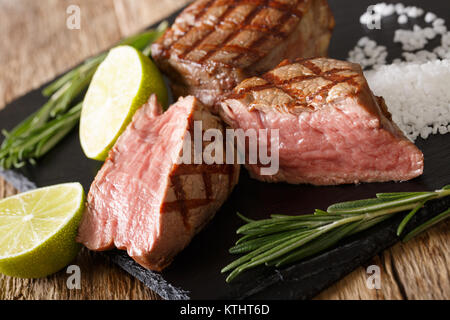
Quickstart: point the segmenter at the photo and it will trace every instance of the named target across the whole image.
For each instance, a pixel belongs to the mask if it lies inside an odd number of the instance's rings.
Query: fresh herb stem
[[[383,198],[378,198],[370,199],[348,202],[341,203],[333,205],[328,208],[327,212],[331,213],[340,214],[355,214],[367,212],[372,212],[382,210],[389,213],[389,210],[398,206],[401,205],[406,208],[405,210],[414,208],[416,203],[427,200],[431,197],[437,197],[437,194],[433,192],[428,192],[423,194],[415,195],[409,195],[405,197]]]
[[[409,233],[404,237],[402,241],[406,242],[410,240],[414,237],[433,226],[440,222],[445,220],[450,217],[450,208],[445,211],[431,219],[416,228]]]
[[[347,225],[344,225],[317,239],[308,246],[301,249],[280,259],[274,261],[272,265],[276,267],[280,267],[284,266],[288,264],[294,263],[307,257],[311,256],[329,248],[334,245],[340,240],[345,237],[360,226],[362,223],[362,221],[356,221],[358,222],[351,223]]]
[[[377,194],[377,198],[349,202],[339,203],[329,207],[327,211],[315,210],[314,214],[294,216],[280,215],[272,215],[270,219],[258,220],[252,220],[238,214],[247,223],[238,229],[237,233],[243,235],[229,251],[234,254],[246,254],[222,269],[222,273],[231,271],[227,278],[228,283],[246,271],[261,265],[280,267],[290,264],[328,249],[344,238],[367,229],[391,217],[396,213],[410,210],[401,223],[398,229],[400,235],[413,216],[430,200],[450,196],[450,186],[440,189],[433,192],[386,193]],[[450,216],[450,209],[444,212],[414,230],[405,237],[406,240],[417,234],[432,225]]]
[[[273,241],[264,245],[248,254],[235,261],[224,268],[223,267],[222,272],[226,272],[237,267],[250,260],[261,252],[263,252],[274,247],[275,246],[281,243],[284,241],[297,237],[302,234],[304,234],[304,231],[300,230],[301,231],[294,232],[287,236],[275,241]]]
[[[27,162],[34,164],[35,160],[43,156],[62,140],[78,123],[81,112],[81,103],[74,106],[76,100],[80,100],[88,87],[98,67],[107,56],[107,51],[87,60],[79,66],[68,72],[43,89],[42,94],[49,99],[41,108],[26,119],[9,132],[2,131],[5,138],[0,148],[0,167],[7,169],[23,167]],[[123,40],[119,45],[130,45],[147,55],[151,54],[151,44],[162,35],[168,26],[168,22],[162,22],[159,27],[153,30],[146,31]]]
[[[421,202],[404,218],[400,224],[397,230],[397,236],[400,236],[407,224],[417,212],[418,211],[423,207],[424,203],[425,202]]]

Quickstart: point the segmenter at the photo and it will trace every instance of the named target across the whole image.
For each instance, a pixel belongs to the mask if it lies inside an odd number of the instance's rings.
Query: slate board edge
[[[154,291],[164,299],[169,300],[189,300],[189,295],[187,291],[175,287],[168,283],[160,274],[145,269],[128,257],[125,252],[121,252],[117,250],[102,254],[110,258],[110,259],[128,273],[143,283],[148,287]],[[36,189],[36,185],[27,178],[21,174],[12,170],[6,170],[0,169],[0,175],[15,188],[20,192],[27,192]]]
[[[117,250],[103,254],[110,259],[125,271],[137,279],[149,288],[155,292],[162,298],[168,300],[189,300],[190,298],[188,292],[180,288],[176,288],[169,283],[158,273],[147,270],[135,262],[123,252]],[[20,173],[13,170],[5,170],[0,167],[0,176],[21,193],[29,191],[37,188],[36,184]],[[183,7],[164,19],[146,28],[146,30],[157,27],[162,22],[166,20],[171,22],[183,11],[185,7]],[[7,104],[3,109],[5,109],[13,102],[28,95],[31,92],[27,92]],[[71,70],[72,70],[83,63],[81,63],[69,69],[54,78],[57,79]],[[40,87],[43,88],[55,80],[51,80]]]
[[[366,237],[362,237],[343,246],[338,247],[323,253],[311,259],[299,263],[282,270],[278,270],[254,287],[247,290],[243,295],[222,297],[226,299],[251,299],[255,298],[286,299],[308,299],[312,298],[323,290],[375,256],[398,242],[399,238],[395,236],[395,227],[398,223],[388,219],[389,226],[381,228],[369,229],[370,235]],[[123,251],[113,250],[102,254],[137,279],[164,299],[169,300],[190,300],[190,293],[180,288],[175,287],[165,280],[161,274],[147,270],[135,262]],[[22,193],[36,188],[35,184],[21,174],[11,170],[0,170],[0,175]],[[434,201],[437,206],[450,206],[450,197]],[[297,286],[300,281],[314,282],[308,286]],[[322,269],[304,272],[304,270],[315,269],[317,265],[325,265]],[[328,273],[324,280],[316,279],[326,272]],[[334,261],[333,265],[329,265],[329,261]],[[369,250],[362,250],[366,245]],[[427,206],[423,210],[430,211]],[[344,255],[348,259],[341,259]]]
[[[173,286],[169,283],[159,274],[155,272],[147,270],[135,262],[124,252],[116,250],[103,253],[103,255],[119,266],[125,271],[137,279],[164,299],[169,300],[190,300],[189,292]],[[375,255],[397,242],[397,240],[387,242],[383,248],[377,248],[373,245],[373,251],[369,257],[360,258],[356,263],[346,265],[341,272],[335,270],[337,276],[330,279],[326,283],[322,283],[316,290],[311,290],[307,293],[300,294],[296,298],[308,299],[338,280]],[[253,290],[249,290],[245,295],[238,298],[243,299],[250,298],[267,288],[277,286],[277,283],[292,276],[295,272],[296,267],[295,265],[270,276],[262,285],[256,286]],[[0,175],[21,193],[35,189],[36,185],[24,176],[12,170],[6,170],[0,169]],[[328,256],[337,254],[346,248],[351,249],[353,244],[351,243],[342,248],[342,247],[334,249],[304,263],[306,264],[315,265],[317,260],[327,259]],[[371,240],[365,239],[366,243]],[[300,275],[300,277],[305,277],[305,275]],[[227,299],[233,297],[223,297]]]

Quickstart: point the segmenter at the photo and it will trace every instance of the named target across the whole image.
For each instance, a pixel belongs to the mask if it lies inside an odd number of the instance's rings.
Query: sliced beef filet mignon
[[[259,165],[246,165],[252,176],[260,180],[272,182],[307,183],[318,185],[331,185],[348,183],[409,180],[423,173],[423,155],[419,149],[407,139],[393,122],[382,98],[374,97],[364,77],[360,65],[324,58],[314,59],[299,59],[294,62],[284,61],[276,68],[260,77],[255,77],[243,81],[221,105],[221,117],[234,128],[251,129],[279,129],[279,172],[274,176],[261,176]]]
[[[234,165],[178,164],[186,139],[194,139],[186,133],[193,130],[194,121],[201,121],[204,131],[212,128],[223,130],[223,124],[220,119],[213,115],[194,97],[182,98],[163,115],[154,95],[148,104],[142,107],[135,115],[132,122],[118,140],[92,185],[87,200],[87,208],[80,226],[77,240],[92,250],[107,250],[116,247],[127,251],[130,256],[141,265],[149,269],[159,271],[169,265],[176,254],[186,247],[193,237],[213,216],[229,195],[238,180],[239,167]]]
[[[152,46],[152,55],[157,64],[171,78],[174,95],[179,96],[194,95],[210,108],[222,94],[231,90],[244,79],[270,70],[283,60],[301,57],[322,56],[326,55],[334,24],[334,20],[326,0],[197,0],[182,12],[164,36]]]

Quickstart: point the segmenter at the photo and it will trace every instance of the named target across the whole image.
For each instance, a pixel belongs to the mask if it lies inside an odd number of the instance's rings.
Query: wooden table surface
[[[168,15],[188,2],[187,0],[0,0],[0,108],[4,107],[7,103],[31,90],[85,59],[109,47],[124,37],[132,34]],[[398,244],[376,257],[368,265],[377,264],[381,269],[381,290],[369,290],[366,285],[366,266],[361,267],[319,295],[316,299],[450,299],[450,237],[449,228],[450,224],[447,220],[407,244]],[[66,284],[68,275],[63,271],[46,279],[24,280],[0,276],[0,299],[158,299],[157,295],[138,281],[114,265],[94,253],[83,250],[73,264],[80,265],[82,282],[80,290],[68,290]],[[66,27],[67,7],[74,4],[81,8],[81,30],[70,30]],[[0,198],[14,194],[15,190],[4,181],[0,181]]]

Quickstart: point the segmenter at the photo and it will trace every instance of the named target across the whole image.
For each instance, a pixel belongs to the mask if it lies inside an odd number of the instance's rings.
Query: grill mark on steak
[[[284,13],[288,13],[290,17],[291,16],[294,16],[300,19],[303,15],[301,11],[296,9],[297,5],[304,2],[306,0],[302,0],[297,3],[293,5],[289,5],[279,2],[275,0],[268,0],[270,1],[265,1],[264,4],[259,4],[258,6],[262,7],[264,9],[274,9]],[[248,3],[260,2],[262,2],[257,0],[255,1],[249,0]],[[240,1],[243,2],[248,2],[246,1]]]
[[[297,59],[292,63],[287,60],[281,62],[278,68],[297,63],[301,65],[313,73],[312,75],[302,75],[286,79],[281,79],[275,75],[273,71],[267,73],[261,76],[261,78],[268,82],[265,84],[240,88],[234,93],[228,96],[228,98],[240,99],[250,92],[255,92],[275,88],[284,92],[291,100],[283,109],[291,110],[295,107],[299,107],[311,110],[316,108],[308,102],[319,96],[323,99],[327,98],[332,88],[341,83],[345,82],[352,86],[359,88],[358,83],[354,80],[359,74],[347,75],[339,75],[338,72],[350,71],[350,72],[354,70],[350,68],[334,68],[324,72],[309,59]],[[312,80],[319,78],[332,82],[329,84],[321,87],[316,91],[306,96],[299,90],[291,89],[292,84],[308,80]],[[298,97],[304,97],[306,101],[305,103],[299,101]]]
[[[184,225],[186,229],[190,229],[189,220],[188,222],[189,214],[189,208],[187,203],[186,194],[183,188],[183,186],[179,175],[177,174],[176,174],[171,177],[171,183],[172,183],[177,201],[163,204],[167,210],[166,204],[167,205],[171,206],[169,205],[175,206],[180,212],[182,216]]]
[[[210,28],[208,32],[191,45],[185,48],[182,54],[180,54],[180,59],[184,59],[187,55],[196,49],[208,36],[216,30],[216,26],[215,25],[208,27]],[[231,13],[232,13],[235,8],[235,6],[229,6],[219,17],[217,23],[218,25],[222,23],[225,18]]]
[[[285,60],[277,67],[263,76],[253,77],[242,81],[233,91],[231,98],[226,98],[220,102],[220,115],[225,122],[233,128],[242,130],[279,129],[279,172],[270,176],[261,175],[260,164],[245,164],[251,175],[260,181],[298,183],[311,183],[317,185],[333,185],[366,182],[402,181],[414,178],[423,173],[423,155],[417,147],[407,139],[395,124],[382,98],[375,97],[370,89],[360,66],[349,62],[325,58],[311,58],[309,63],[303,60]],[[302,108],[286,110],[288,105],[292,105],[292,96],[299,103],[307,103],[313,107],[312,111]],[[291,97],[281,92],[278,88],[288,93]]]
[[[186,30],[183,30],[183,33],[179,39],[171,44],[165,48],[163,48],[162,53],[163,56],[168,57],[170,56],[170,51],[173,46],[177,44],[178,41],[182,39],[194,28],[195,24],[190,24]],[[198,8],[196,8],[200,10],[193,16],[195,16],[194,20],[197,21],[195,20],[201,19],[208,10],[213,4],[215,0],[207,0],[203,5]]]
[[[110,153],[110,157],[104,164],[92,184],[87,200],[87,207],[79,227],[76,240],[91,249],[101,251],[116,248],[127,251],[131,258],[147,269],[161,271],[170,264],[177,253],[184,249],[195,235],[210,221],[229,195],[229,190],[238,182],[239,164],[230,165],[235,169],[231,188],[227,186],[228,181],[226,176],[200,172],[194,175],[182,176],[183,171],[188,172],[186,168],[178,169],[178,160],[190,138],[187,133],[192,127],[193,120],[203,121],[204,128],[222,130],[224,125],[217,116],[213,116],[198,100],[191,96],[180,99],[164,113],[157,101],[156,95],[152,95],[147,103],[136,112],[131,123],[120,137]],[[207,164],[196,168],[213,171]],[[230,168],[214,169],[216,171],[230,172]],[[201,184],[202,176],[205,181],[205,187]]]
[[[257,4],[246,17],[243,22],[235,26],[235,31],[229,34],[220,45],[211,46],[211,48],[203,57],[199,59],[199,64],[203,63],[217,52],[223,50],[230,50],[241,53],[233,59],[232,62],[239,60],[245,54],[254,54],[262,58],[264,54],[254,49],[266,40],[268,35],[283,39],[287,35],[280,31],[284,25],[283,23],[291,16],[296,16],[299,20],[303,15],[302,11],[296,10],[297,3],[288,5],[271,0],[264,0],[261,4],[261,0],[251,0],[245,1],[239,0],[235,0],[231,4],[218,2],[216,6],[228,4],[229,6],[225,12],[219,17],[217,23],[201,38],[191,46],[187,47],[179,57],[183,59],[191,52],[197,48],[211,33],[215,31],[217,26],[220,26],[228,15],[233,12],[238,5]],[[284,13],[279,20],[277,25],[271,28],[264,26],[251,24],[252,20],[265,9],[274,9]],[[248,47],[244,47],[236,45],[227,44],[240,34],[243,30],[250,30],[260,32],[262,36]],[[186,32],[178,41],[182,39],[187,33]]]
[[[309,79],[322,78],[326,80],[331,82],[331,83],[320,88],[316,91],[306,96],[304,95],[302,91],[289,88],[289,84],[290,85],[297,81],[293,78],[286,80],[281,80],[273,74],[268,74],[262,77],[267,80],[273,84],[273,86],[281,90],[290,96],[293,100],[288,105],[283,107],[289,110],[295,107],[300,107],[312,110],[315,110],[315,107],[307,102],[313,100],[319,95],[323,101],[327,99],[332,88],[341,83],[347,82],[349,84],[355,87],[359,85],[353,80],[358,76],[357,74],[350,76],[342,76],[335,73],[339,72],[343,70],[336,69],[334,72],[327,74],[312,76],[309,77]],[[304,97],[306,101],[305,103],[300,103],[296,97]],[[307,79],[302,79],[298,81],[303,81]]]
[[[276,78],[276,84],[279,85],[286,85],[307,80],[311,80],[319,78],[324,78],[324,79],[332,81],[328,78],[336,73],[344,71],[353,71],[350,69],[333,69],[328,71],[321,74],[309,75],[303,75],[286,79],[282,79]],[[253,90],[252,88],[249,89]]]
[[[287,21],[294,11],[297,4],[293,3],[290,7],[283,4],[278,3],[278,5],[288,7],[284,9],[284,14],[280,17],[277,23],[273,28],[272,34],[277,38],[283,39],[286,35],[281,31],[284,25],[284,22]],[[257,48],[266,41],[267,35],[261,29],[257,29],[257,31],[261,32],[261,37],[257,40],[251,44],[249,48]],[[259,58],[254,61],[248,68],[251,68],[263,58],[264,54],[259,54],[258,56]],[[249,52],[244,52],[244,53],[232,60],[237,61],[244,55],[249,54]],[[303,13],[298,14],[294,15],[297,19],[301,19]]]
[[[209,200],[211,200],[212,196],[212,186],[211,175],[206,173],[207,172],[203,172],[202,175],[203,183],[204,181],[206,199]]]
[[[178,200],[170,202],[165,202],[162,207],[162,212],[179,211],[180,207],[184,206],[192,210],[200,207],[205,206],[212,202],[211,200],[207,199],[193,199],[189,200]],[[190,227],[188,220],[189,215],[187,214],[183,214],[183,222],[184,222],[187,229],[191,228]]]
[[[274,30],[270,27],[266,25],[258,24],[254,24],[246,26],[242,29],[245,30],[259,32],[265,35],[266,36],[270,36],[281,39],[288,37],[288,34],[279,30],[280,28],[276,30]]]
[[[333,69],[328,71],[321,74],[309,75],[303,75],[295,77],[288,79],[280,79],[272,74],[270,73],[266,74],[262,76],[268,83],[263,85],[250,86],[243,88],[239,88],[237,93],[233,93],[227,98],[242,98],[246,94],[252,91],[259,91],[275,87],[276,88],[283,89],[277,86],[283,86],[297,82],[300,82],[306,80],[310,80],[322,77],[326,79],[332,81],[328,77],[338,72],[347,71],[351,71],[351,69]],[[283,62],[279,66],[284,66],[290,62]]]
[[[316,75],[318,75],[322,74],[322,70],[317,66],[309,60],[305,59],[299,59],[295,61],[311,71],[313,73]],[[335,70],[341,70],[339,69],[332,69]]]
[[[258,5],[249,13],[241,24],[237,26],[235,26],[235,30],[227,36],[227,38],[218,46],[213,49],[208,51],[207,54],[200,59],[199,63],[203,63],[205,61],[218,51],[222,49],[229,49],[231,46],[227,44],[232,40],[238,35],[239,35],[242,29],[249,25],[259,12],[261,12],[264,7],[262,5]],[[239,50],[241,54],[238,56],[241,56],[242,52],[248,50],[241,46],[235,46],[235,49]],[[235,0],[230,7],[235,8]],[[265,0],[264,3],[267,5],[269,2],[269,0]],[[251,46],[247,49],[249,50],[252,48]],[[220,20],[218,24],[220,24]]]
[[[200,164],[195,165],[193,164],[181,164],[178,166],[176,171],[178,175],[187,175],[200,174],[204,172],[210,174],[221,174],[225,175],[229,172],[229,168],[226,168],[233,165],[226,165],[226,166],[219,164],[210,164],[212,165]]]
[[[328,71],[313,75],[308,75],[301,77],[294,77],[291,82],[301,81],[306,80],[318,78],[322,77],[323,78],[331,81],[330,78],[331,77],[340,72],[347,71],[352,71],[352,69],[348,68],[344,68],[342,69],[338,68],[334,68]]]
[[[208,9],[204,0],[198,0],[182,12],[172,27],[153,45],[152,56],[160,68],[171,78],[175,96],[183,96],[189,94],[197,96],[213,113],[217,112],[217,102],[232,92],[233,88],[244,79],[267,72],[284,58],[294,59],[298,57],[325,56],[334,21],[326,0],[213,0]],[[309,42],[321,39],[316,45],[311,46]]]
[[[310,75],[295,77],[288,79],[282,80],[280,79],[272,73],[268,73],[262,77],[266,80],[269,80],[275,87],[280,89],[280,87],[286,90],[286,86],[291,85],[294,83],[317,78],[322,78],[332,83],[322,87],[317,91],[312,93],[305,98],[308,98],[320,95],[325,98],[328,96],[330,90],[335,86],[341,83],[347,82],[349,84],[355,87],[359,85],[353,80],[359,75],[355,74],[350,76],[336,74],[339,72],[346,71],[351,71],[351,69],[340,69],[336,68],[321,74]],[[303,92],[296,90],[290,90],[291,94],[291,97],[299,96]]]
[[[227,175],[228,177],[229,190],[233,189],[234,171],[234,165],[207,165],[203,164],[199,165],[187,164],[181,164],[177,166],[176,174],[171,177],[171,182],[173,186],[177,200],[164,203],[163,207],[165,211],[177,210],[181,212],[184,220],[185,226],[189,228],[188,218],[189,216],[189,211],[201,206],[206,205],[215,200],[212,196],[213,195],[211,176],[214,174],[218,174]],[[182,186],[181,176],[192,175],[196,175],[201,174],[205,187],[206,199],[186,199],[186,194]]]
[[[197,48],[206,38],[216,30],[216,25],[215,25],[208,27],[210,28],[208,32],[191,45],[184,49],[183,53],[178,56],[182,59],[183,59],[191,52]],[[217,23],[217,25],[220,25],[227,16],[231,13],[232,13],[235,8],[235,6],[231,5],[219,16]]]
[[[296,104],[295,99],[293,96],[294,92],[290,92],[281,86],[277,86],[272,82],[265,78],[264,78],[267,82],[266,84],[260,85],[244,88],[240,88],[238,92],[227,95],[227,99],[240,99],[244,98],[247,93],[252,92],[256,92],[265,90],[273,88],[276,88],[282,91],[289,96],[292,100],[289,105],[292,104]]]
[[[282,38],[284,33],[280,32],[284,25],[284,23],[292,14],[297,4],[294,4],[290,6],[283,5],[274,1],[273,3],[278,3],[277,7],[282,7],[285,9],[279,11],[284,11],[283,15],[279,18],[276,25],[271,28],[275,31],[271,32],[278,38]],[[255,41],[250,44],[250,46],[239,55],[232,59],[232,62],[235,62],[242,58],[243,56],[251,54],[251,50],[255,50],[257,48],[267,40],[267,33],[255,26],[257,31],[261,32],[261,36]],[[257,54],[258,58],[247,68],[251,68],[253,66],[263,58],[265,54],[263,53]],[[298,13],[300,14],[294,15],[299,19],[301,19],[303,13]]]
[[[332,81],[330,84],[323,87],[319,89],[318,93],[314,93],[309,96],[308,97],[320,95],[323,99],[327,99],[328,95],[332,88],[341,83],[345,82],[355,87],[359,85],[355,82],[355,78],[359,75],[354,75],[349,77],[347,76],[332,75],[331,77],[323,77],[327,80]]]
[[[253,54],[259,56],[261,56],[262,53],[255,49],[250,47],[248,48],[243,47],[238,45],[233,45],[229,44],[222,47],[221,50],[230,51],[234,52],[239,53],[239,55],[230,61],[234,62],[238,57],[242,57],[243,54],[248,53]],[[231,63],[227,63],[228,66],[230,66],[233,64]]]
[[[286,107],[288,109],[290,109],[297,105],[298,106],[299,105],[304,107],[308,107],[307,104],[303,103],[299,104],[296,98],[297,93],[298,95],[298,90],[293,90],[280,82],[280,79],[273,74],[269,73],[266,74],[262,76],[262,78],[267,81],[268,81],[269,85],[283,91],[284,93],[288,95],[290,99],[292,99]]]
[[[163,210],[166,211],[176,210],[181,213],[186,230],[191,228],[189,222],[189,211],[199,207],[207,205],[216,199],[212,198],[213,193],[211,175],[214,174],[227,174],[229,170],[227,167],[234,167],[231,165],[227,166],[221,165],[189,164],[178,164],[175,170],[175,174],[171,178],[171,182],[174,189],[176,199],[175,201],[165,202],[163,205]],[[181,180],[181,176],[186,176],[188,175],[201,175],[205,188],[205,193],[206,199],[187,199],[186,194],[183,188],[183,184]],[[191,114],[188,123],[187,130],[193,138],[195,134],[194,129],[194,114]],[[233,187],[232,182],[234,177],[230,177],[229,188]],[[202,136],[206,132],[202,129]]]

